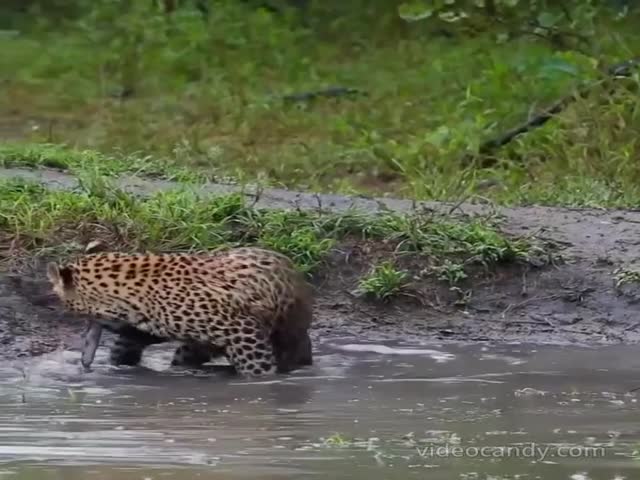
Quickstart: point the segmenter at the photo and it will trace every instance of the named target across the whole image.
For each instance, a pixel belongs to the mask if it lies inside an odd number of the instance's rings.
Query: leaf
[[[496,35],[496,42],[499,44],[503,44],[507,42],[508,41],[510,37],[509,33],[505,32],[503,32]]]
[[[451,137],[451,132],[448,127],[443,125],[438,127],[435,131],[430,132],[425,135],[425,141],[430,144],[440,149]]]
[[[401,4],[398,8],[398,13],[401,18],[406,21],[410,22],[419,21],[424,19],[429,18],[433,15],[433,10],[427,6],[422,2],[412,2],[410,3],[405,3]]]
[[[557,77],[556,73],[563,73],[568,74],[572,76],[578,76],[580,72],[577,67],[577,66],[559,59],[552,59],[544,64],[541,70],[542,76],[549,78]]]
[[[554,27],[558,23],[561,18],[559,15],[555,15],[550,12],[541,12],[538,16],[537,21],[540,26],[548,29]]]

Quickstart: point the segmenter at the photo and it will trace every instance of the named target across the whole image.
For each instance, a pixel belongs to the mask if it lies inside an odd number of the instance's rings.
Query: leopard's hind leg
[[[277,372],[277,362],[274,353],[272,341],[270,336],[260,322],[254,318],[250,317],[237,318],[241,322],[242,327],[234,331],[229,333],[225,350],[226,356],[231,364],[239,374],[248,377],[261,376],[273,374]]]

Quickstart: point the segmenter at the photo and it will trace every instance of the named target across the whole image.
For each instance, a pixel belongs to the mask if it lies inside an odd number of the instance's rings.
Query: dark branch
[[[358,89],[346,87],[330,87],[325,89],[294,94],[285,95],[281,98],[287,103],[302,102],[308,102],[322,97],[329,98],[337,98],[349,96],[364,95],[365,97],[368,93]]]
[[[570,104],[579,98],[583,98],[588,95],[591,90],[597,86],[602,84],[603,80],[600,80],[582,88],[575,94],[568,95],[557,101],[542,112],[534,116],[521,125],[511,129],[496,137],[486,141],[480,145],[478,153],[483,156],[489,155],[510,142],[515,138],[520,135],[528,132],[543,125],[555,116],[563,111]],[[633,73],[640,65],[640,59],[635,59],[616,64],[608,68],[605,77],[614,78],[632,77]],[[495,163],[495,159],[486,159],[482,164],[485,168]],[[471,155],[467,160],[473,159]]]

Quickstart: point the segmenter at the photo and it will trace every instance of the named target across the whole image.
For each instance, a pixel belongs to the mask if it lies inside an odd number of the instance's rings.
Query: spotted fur
[[[105,252],[83,255],[66,265],[49,264],[47,273],[55,292],[69,310],[94,316],[103,326],[119,335],[111,352],[111,363],[134,365],[140,361],[144,347],[174,339],[181,342],[174,356],[173,364],[197,366],[214,357],[224,355],[239,373],[250,376],[284,372],[312,363],[311,342],[308,333],[312,318],[312,299],[310,287],[286,256],[264,249],[247,247],[202,254],[130,254]]]

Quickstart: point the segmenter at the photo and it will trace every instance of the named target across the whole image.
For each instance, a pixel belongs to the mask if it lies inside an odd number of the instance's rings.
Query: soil
[[[533,235],[558,246],[563,262],[537,267],[530,265],[508,265],[491,272],[479,271],[456,291],[431,278],[414,280],[410,293],[385,304],[362,297],[354,292],[359,278],[370,268],[372,260],[388,255],[385,245],[347,241],[335,249],[325,269],[314,281],[316,292],[316,309],[312,335],[315,341],[337,336],[355,336],[372,340],[487,342],[517,342],[543,344],[573,344],[589,345],[640,342],[640,284],[632,282],[620,288],[615,286],[614,271],[620,267],[634,269],[640,254],[640,212],[538,207],[497,208],[503,219],[503,231],[515,235]],[[12,272],[0,271],[0,357],[11,358],[38,355],[61,347],[77,349],[84,324],[82,320],[65,313],[50,292],[42,261],[33,261]],[[300,208],[338,211],[353,208],[371,212],[383,209],[402,211],[418,208],[459,215],[483,214],[493,207],[485,205],[455,205],[439,203],[308,194],[275,189],[257,192],[244,189],[245,194],[253,198],[259,206],[274,208]],[[66,173],[50,170],[0,169],[0,178],[19,177],[37,179],[52,188],[73,188],[76,179]],[[177,185],[167,181],[121,178],[121,187],[142,194]],[[208,185],[197,187],[212,195],[238,190],[234,185]],[[405,266],[417,274],[422,268],[418,260],[407,258]]]

